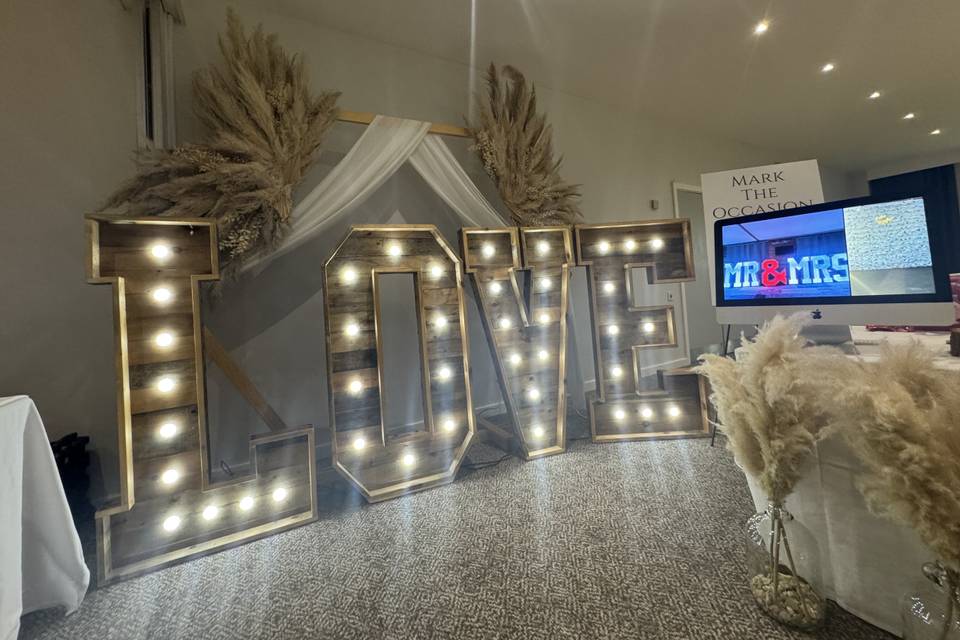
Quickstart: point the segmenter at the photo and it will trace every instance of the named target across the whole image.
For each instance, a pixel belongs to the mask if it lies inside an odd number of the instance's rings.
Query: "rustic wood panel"
[[[661,372],[652,379],[641,379],[640,355],[644,350],[674,347],[677,343],[674,309],[670,305],[640,307],[633,305],[631,270],[644,269],[649,284],[692,281],[694,277],[689,221],[684,219],[593,225],[577,225],[574,230],[578,264],[587,267],[596,372],[596,391],[587,394],[592,437],[595,442],[671,437],[696,437],[706,434],[705,398],[699,376],[689,371]]]
[[[370,225],[353,227],[324,266],[324,304],[334,467],[361,491],[368,501],[374,502],[453,481],[475,432],[469,381],[469,358],[460,261],[433,225]],[[380,275],[394,273],[412,274],[415,282],[418,335],[410,337],[419,344],[424,425],[414,428],[383,424],[382,387],[391,383],[382,376],[382,320],[380,304]]]
[[[219,279],[215,228],[209,220],[180,220],[161,218],[115,218],[87,216],[89,283],[113,285],[121,488],[119,505],[97,512],[98,583],[105,584],[271,534],[316,519],[314,436],[311,428],[284,431],[251,439],[249,473],[216,484],[210,480],[205,407],[203,346],[199,309],[199,282]]]
[[[566,321],[568,298],[569,268],[573,261],[573,245],[569,227],[505,228],[465,228],[461,230],[461,251],[479,301],[483,324],[496,366],[498,380],[519,450],[527,460],[563,452],[566,448],[565,425],[565,379]],[[518,277],[524,269],[530,273],[525,282]]]

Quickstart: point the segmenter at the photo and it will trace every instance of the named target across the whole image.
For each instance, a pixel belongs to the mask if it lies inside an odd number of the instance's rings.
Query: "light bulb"
[[[164,348],[168,347],[172,345],[174,340],[174,337],[172,333],[168,331],[161,331],[155,335],[154,340],[157,347]]]
[[[519,365],[522,361],[522,356],[517,352],[513,352],[509,357],[510,363],[515,366]]]
[[[536,425],[538,426],[533,427],[531,431],[533,436],[538,439],[543,437],[545,435],[545,431],[542,426]]]
[[[210,521],[216,518],[219,514],[219,508],[214,505],[210,505],[205,507],[201,514],[204,520]]]
[[[163,439],[171,439],[177,434],[178,430],[177,424],[171,421],[163,423],[159,428],[158,432],[159,436]]]
[[[455,430],[456,426],[456,422],[451,418],[448,418],[443,421],[442,426],[443,430],[447,432],[451,432]]]
[[[279,487],[273,491],[272,496],[273,501],[278,503],[283,501],[287,498],[288,494],[287,489],[283,487]]]
[[[248,511],[254,507],[254,501],[253,497],[248,495],[243,497],[238,504],[239,508],[244,511]]]
[[[607,331],[608,335],[613,336],[614,336],[618,335],[619,331],[619,327],[616,325],[612,325],[608,326]]]
[[[367,442],[363,436],[359,436],[353,439],[352,445],[355,450],[359,451],[365,449]]]
[[[616,420],[621,421],[625,419],[626,415],[625,411],[623,409],[619,408],[615,410],[613,415]]]
[[[548,359],[549,357],[549,353],[546,349],[542,349],[540,350],[539,350],[537,355],[539,360],[544,361]]]
[[[644,333],[649,334],[654,332],[656,327],[655,327],[654,323],[650,322],[646,322],[642,324],[642,329]]]
[[[362,391],[363,387],[362,381],[358,378],[354,378],[348,385],[348,389],[353,395],[357,395]]]
[[[444,271],[442,266],[438,264],[433,264],[430,268],[430,273],[433,278],[438,279],[443,276]]]
[[[401,460],[402,464],[406,467],[411,467],[415,464],[416,460],[416,456],[412,453],[407,453],[402,456]]]
[[[488,242],[483,244],[482,249],[482,253],[483,257],[488,258],[492,258],[495,254],[495,249],[494,245]]]
[[[501,329],[508,329],[513,325],[510,319],[506,317],[501,317],[498,323]]]
[[[548,255],[550,248],[550,244],[542,240],[537,242],[536,248],[538,255]]]
[[[546,324],[550,323],[551,319],[549,312],[541,312],[538,316],[538,321],[542,324]]]
[[[597,248],[600,254],[606,254],[610,251],[610,246],[609,242],[605,241],[598,242]]]
[[[657,250],[662,249],[664,245],[664,240],[659,237],[653,237],[650,241],[650,245],[652,249]]]
[[[446,380],[450,379],[452,375],[452,371],[449,366],[443,365],[438,370],[438,378],[442,380]]]
[[[489,289],[491,294],[496,295],[500,294],[502,291],[502,286],[500,282],[495,281],[490,283]]]
[[[163,376],[157,381],[156,386],[157,390],[163,393],[168,393],[172,391],[176,386],[176,381],[172,377],[168,376]]]
[[[668,410],[668,415],[672,418],[676,418],[680,416],[681,412],[679,407],[675,405],[671,405]]]
[[[872,100],[879,98],[882,94],[878,91],[874,91],[867,97]]]
[[[390,256],[395,257],[399,257],[402,253],[402,247],[397,243],[393,243],[388,246],[387,252]]]
[[[615,366],[611,368],[611,376],[616,379],[622,377],[623,373],[623,368],[619,366]]]
[[[649,407],[643,407],[640,412],[643,419],[648,420],[652,418],[654,414],[652,409]]]
[[[173,297],[173,293],[169,288],[161,286],[156,288],[152,290],[151,296],[155,302],[160,303],[165,303],[170,301]]]
[[[939,129],[935,129],[931,131],[930,130],[930,135],[939,135],[941,134],[941,130]]]
[[[441,329],[445,328],[448,323],[447,317],[443,315],[438,313],[434,318],[433,324],[436,328]]]
[[[606,293],[613,293],[615,289],[615,284],[611,282],[605,282],[603,286],[603,291]]]
[[[168,532],[172,532],[179,528],[181,523],[180,517],[176,516],[169,516],[163,521],[162,526],[164,530]]]
[[[827,73],[835,69],[835,65],[832,63],[828,62],[821,67],[821,71],[824,73]]]
[[[360,333],[360,328],[358,324],[354,322],[351,322],[346,325],[344,330],[347,336],[351,337],[355,337]]]
[[[170,257],[172,252],[168,244],[157,242],[150,247],[150,253],[155,259],[163,261]]]
[[[765,33],[769,27],[769,21],[763,20],[756,24],[754,28],[754,33],[758,35]]]
[[[637,242],[633,239],[627,239],[624,244],[626,251],[631,252],[635,251],[637,247]]]
[[[341,275],[341,279],[344,284],[351,285],[357,281],[358,277],[357,271],[351,267],[347,267],[342,270]]]
[[[552,282],[550,278],[544,277],[539,279],[539,288],[544,291],[550,290],[552,286]]]
[[[914,119],[915,118],[915,114],[912,112],[908,113],[903,116],[903,119],[908,120]]]
[[[528,399],[535,402],[540,400],[541,396],[539,389],[535,388],[530,388],[527,393]]]
[[[179,472],[174,469],[167,469],[162,473],[160,478],[162,483],[167,485],[171,485],[177,482],[180,476]]]

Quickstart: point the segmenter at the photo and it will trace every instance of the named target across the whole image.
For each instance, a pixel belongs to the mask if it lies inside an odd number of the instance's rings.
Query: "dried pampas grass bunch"
[[[960,373],[934,368],[932,353],[918,343],[902,346],[883,346],[879,362],[866,366],[862,375],[844,385],[842,395],[834,405],[834,411],[852,448],[866,466],[858,484],[871,510],[912,527],[926,544],[954,571],[960,570]]]
[[[173,149],[147,152],[138,157],[139,174],[111,196],[103,210],[130,215],[155,215],[216,218],[220,247],[228,269],[238,266],[246,256],[274,247],[288,222],[292,208],[292,191],[312,162],[325,132],[336,121],[338,92],[324,92],[315,97],[309,89],[302,57],[289,54],[278,44],[276,34],[265,35],[259,26],[248,38],[236,13],[227,11],[227,32],[218,39],[224,65],[198,71],[194,77],[195,110],[210,133],[203,144],[184,144]]]
[[[552,144],[552,130],[544,114],[538,113],[535,87],[527,84],[523,75],[514,67],[506,66],[502,68],[503,83],[495,65],[491,64],[487,72],[487,100],[478,97],[479,123],[468,127],[475,141],[475,147],[486,171],[494,181],[516,224],[527,226],[543,226],[555,224],[569,224],[582,217],[578,205],[581,194],[579,186],[565,182],[558,174],[562,159],[554,159]]]
[[[818,360],[837,360],[838,351],[831,348],[805,348],[806,341],[798,334],[805,321],[799,316],[785,318],[778,316],[766,324],[752,341],[745,341],[737,360],[711,355],[704,356],[700,371],[708,377],[712,390],[712,401],[717,410],[721,430],[726,434],[729,448],[742,468],[756,480],[772,502],[780,504],[793,489],[800,475],[803,464],[830,422],[823,390],[830,387],[833,376],[846,376],[836,366],[826,373],[818,371]],[[857,365],[841,357],[841,361],[854,369]]]

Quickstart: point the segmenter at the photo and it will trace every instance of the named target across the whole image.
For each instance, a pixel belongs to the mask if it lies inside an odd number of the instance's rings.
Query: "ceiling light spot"
[[[821,67],[821,72],[825,73],[829,73],[835,69],[835,67],[834,63],[830,62],[828,62]]]
[[[754,30],[754,34],[759,35],[765,33],[769,28],[769,22],[766,20],[762,20],[755,25]]]
[[[908,112],[910,113],[905,114],[902,119],[907,120],[911,120],[915,118],[915,114],[912,112]]]
[[[878,91],[873,91],[868,97],[869,99],[874,100],[880,97],[881,97],[881,93]]]

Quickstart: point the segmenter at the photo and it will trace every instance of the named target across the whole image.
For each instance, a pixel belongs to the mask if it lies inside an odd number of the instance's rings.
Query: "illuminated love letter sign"
[[[121,487],[119,503],[96,513],[100,584],[104,584],[309,522],[317,518],[313,429],[307,428],[251,438],[249,472],[219,483],[211,481],[206,422],[199,282],[219,279],[215,228],[209,220],[179,220],[159,218],[118,219],[92,216],[87,218],[89,282],[113,284]]]
[[[467,272],[471,274],[480,303],[484,325],[496,364],[498,378],[507,408],[506,425],[500,425],[497,415],[488,419],[487,428],[513,430],[523,454],[528,460],[565,451],[565,379],[566,318],[569,267],[573,260],[571,234],[568,227],[514,228],[495,229],[464,229],[461,233],[462,250]],[[524,288],[516,278],[519,269],[528,269],[532,272]]]
[[[333,455],[334,466],[372,502],[451,482],[475,433],[469,381],[468,347],[460,261],[433,225],[354,225],[324,267],[324,291],[329,395],[331,404]],[[389,274],[411,274],[416,292],[417,335],[408,338],[418,342],[419,363],[409,363],[411,372],[422,376],[423,426],[384,424],[384,386],[401,382],[385,379],[383,336],[385,325],[381,313],[382,277]]]
[[[592,435],[594,442],[704,435],[708,433],[703,380],[689,369],[659,371],[655,377],[641,377],[641,355],[644,350],[677,346],[673,305],[634,306],[632,270],[645,269],[648,284],[676,283],[694,280],[689,220],[678,219],[596,225],[579,225],[575,227],[578,264],[587,267],[590,296],[596,372],[596,390],[587,395]]]

